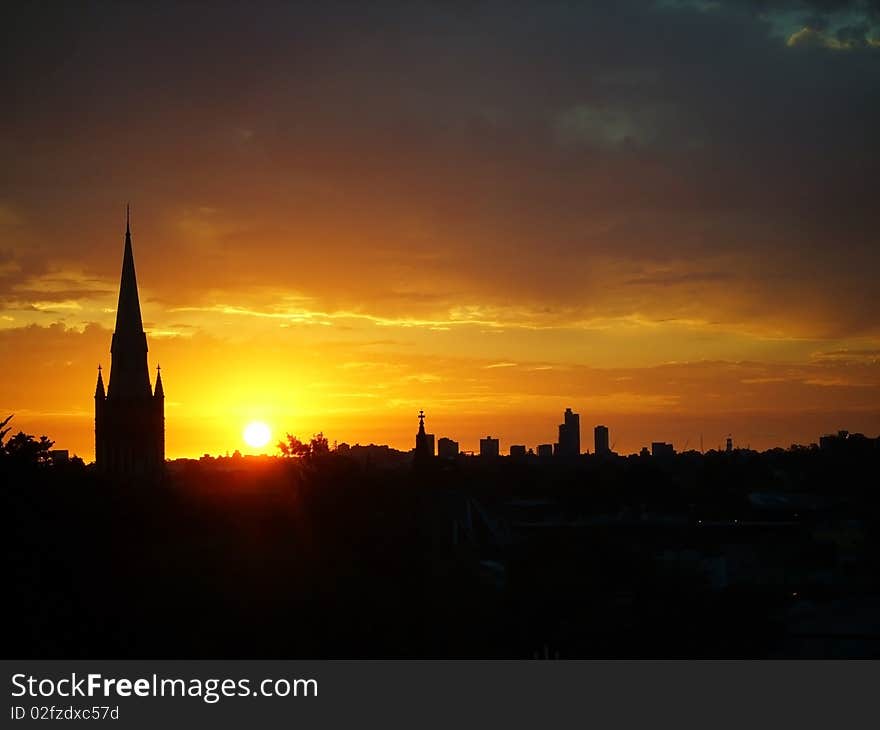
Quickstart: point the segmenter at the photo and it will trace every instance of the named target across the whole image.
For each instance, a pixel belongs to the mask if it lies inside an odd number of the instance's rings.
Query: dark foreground
[[[583,459],[572,464],[463,461],[424,466],[369,464],[332,453],[313,459],[227,459],[176,465],[159,485],[111,482],[76,464],[3,464],[3,510],[10,524],[4,593],[9,612],[3,644],[8,658],[629,657],[880,657],[880,499],[877,492],[877,441],[855,448],[692,454],[668,458]]]

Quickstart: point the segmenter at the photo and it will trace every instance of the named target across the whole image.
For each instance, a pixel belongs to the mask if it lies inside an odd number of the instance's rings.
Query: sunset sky
[[[246,449],[240,432],[251,419],[304,437],[321,430],[332,440],[413,447],[419,408],[428,412],[427,429],[473,450],[487,433],[501,438],[501,446],[553,442],[565,406],[581,413],[582,447],[592,449],[592,426],[607,424],[616,450],[628,453],[658,439],[682,448],[717,447],[728,436],[755,449],[809,442],[837,428],[880,434],[880,0],[601,2],[336,3],[322,2],[245,4],[5,3],[0,18],[4,74],[0,78],[0,419],[14,412],[13,425],[92,459],[95,367],[108,365],[122,257],[126,202],[131,202],[133,243],[151,366],[162,363],[169,458]]]

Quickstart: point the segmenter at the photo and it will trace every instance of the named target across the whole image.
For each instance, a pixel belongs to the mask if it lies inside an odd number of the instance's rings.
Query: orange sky
[[[729,431],[740,444],[758,448],[814,440],[820,432],[839,427],[875,433],[880,423],[878,355],[854,342],[776,337],[727,330],[708,323],[640,321],[623,318],[571,324],[540,323],[541,315],[524,315],[520,322],[507,312],[452,314],[431,321],[343,311],[321,312],[299,304],[281,305],[268,297],[261,306],[240,302],[207,307],[163,306],[149,285],[148,266],[141,266],[139,277],[152,366],[161,361],[165,386],[168,456],[173,457],[244,449],[239,432],[249,420],[265,420],[279,437],[286,430],[303,436],[322,430],[333,440],[412,446],[418,408],[427,409],[429,430],[461,440],[462,448],[474,449],[481,435],[500,435],[503,444],[553,442],[562,410],[569,405],[581,413],[586,448],[588,429],[599,422],[609,425],[618,450],[631,451],[655,438],[697,448],[701,433],[707,448],[721,443]],[[30,317],[32,324],[0,330],[3,351],[13,354],[3,382],[3,410],[15,413],[18,428],[49,435],[86,458],[92,458],[92,398],[97,362],[107,364],[115,301],[114,282],[88,282],[101,295],[65,292],[66,302],[50,315],[39,309],[6,316]],[[45,317],[64,316],[66,324],[36,324]],[[136,257],[147,248],[135,232]]]
[[[91,459],[96,363],[107,365],[121,261],[125,203],[131,199],[134,248],[151,365],[163,364],[169,458],[245,449],[240,432],[250,419],[305,437],[322,430],[332,440],[412,447],[420,407],[428,412],[428,430],[473,448],[488,433],[508,444],[553,442],[565,406],[581,413],[583,447],[591,448],[592,425],[607,424],[617,451],[632,452],[654,439],[713,448],[731,432],[736,443],[759,448],[809,441],[837,428],[880,434],[880,305],[877,285],[880,215],[877,211],[880,45],[869,13],[864,37],[846,36],[848,17],[827,9],[823,29],[803,33],[812,5],[791,3],[758,15],[740,3],[621,3],[616,12],[545,3],[513,11],[491,3],[454,13],[438,4],[416,13],[397,3],[337,14],[320,4],[258,12],[225,5],[205,19],[195,8],[111,8],[44,19],[34,9],[20,8],[5,48],[20,72],[3,80],[0,94],[16,112],[0,120],[0,356],[0,414],[15,413],[15,425]]]

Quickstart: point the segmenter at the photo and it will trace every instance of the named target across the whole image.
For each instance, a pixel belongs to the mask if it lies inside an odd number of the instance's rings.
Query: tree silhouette
[[[311,456],[322,456],[329,453],[329,443],[327,438],[323,435],[323,431],[315,434],[311,440],[309,446]]]
[[[310,446],[288,432],[286,435],[286,441],[279,441],[277,445],[283,457],[290,458],[302,458],[309,455],[310,451]]]
[[[313,436],[307,444],[290,433],[286,434],[286,441],[280,441],[277,445],[283,457],[290,458],[310,458],[319,457],[328,454],[330,450],[328,439],[323,435],[322,431]]]
[[[54,442],[44,435],[37,440],[33,436],[20,431],[8,440],[4,439],[11,429],[7,426],[13,416],[10,415],[0,423],[0,456],[3,460],[19,466],[29,466],[52,463],[50,452]]]

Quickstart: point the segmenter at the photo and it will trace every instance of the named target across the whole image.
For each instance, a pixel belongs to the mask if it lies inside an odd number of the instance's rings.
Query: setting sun
[[[259,448],[265,446],[269,441],[271,437],[271,432],[269,426],[262,422],[255,421],[248,424],[243,431],[243,438],[248,445],[255,448]]]

